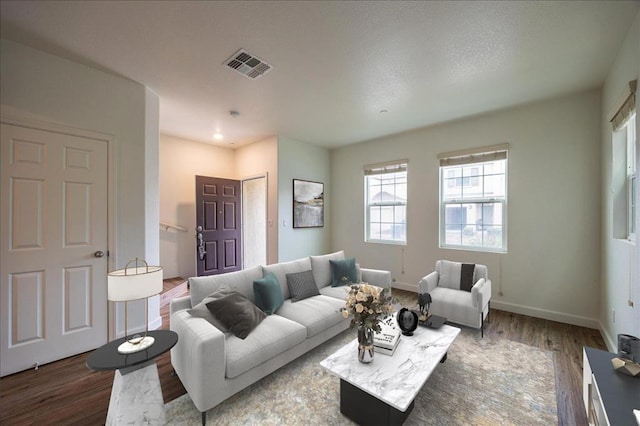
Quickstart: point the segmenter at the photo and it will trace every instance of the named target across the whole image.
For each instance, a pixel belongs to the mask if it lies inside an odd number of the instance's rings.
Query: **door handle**
[[[204,260],[206,252],[204,245],[203,236],[201,232],[198,232],[197,236],[198,242],[198,252],[199,258],[200,260]],[[200,231],[203,229],[199,226],[198,229]]]
[[[99,251],[94,252],[94,257],[99,258],[103,257],[104,256],[104,252],[99,250]]]

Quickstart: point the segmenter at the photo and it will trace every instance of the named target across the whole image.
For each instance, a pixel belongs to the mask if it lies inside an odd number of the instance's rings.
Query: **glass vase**
[[[373,339],[374,333],[372,329],[362,327],[357,329],[358,335],[358,360],[363,363],[369,363],[373,361],[374,352],[373,343]]]

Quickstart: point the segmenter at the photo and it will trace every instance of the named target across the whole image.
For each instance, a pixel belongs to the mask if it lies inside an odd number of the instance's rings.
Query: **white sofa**
[[[481,329],[481,335],[483,338],[484,322],[489,313],[491,294],[491,282],[488,277],[488,271],[485,265],[476,264],[473,271],[471,291],[461,289],[462,263],[443,260],[438,260],[434,271],[422,278],[419,283],[419,294],[430,293],[432,300],[429,313],[444,317],[449,321],[459,324]]]
[[[179,335],[178,343],[171,351],[171,361],[174,369],[197,408],[202,414],[203,425],[206,420],[206,412],[231,396],[348,328],[350,322],[341,315],[340,310],[343,306],[348,287],[331,287],[331,272],[329,260],[344,259],[344,252],[340,251],[329,255],[307,257],[294,261],[264,266],[259,266],[236,272],[211,276],[189,278],[191,295],[171,300],[170,309],[170,328]],[[261,278],[268,272],[273,272],[278,279],[285,300],[283,305],[273,314],[268,316],[243,340],[229,333],[225,334],[205,319],[192,315],[187,311],[219,288],[238,291],[254,303],[253,281]],[[292,303],[286,280],[286,274],[311,270],[320,294]],[[391,287],[391,276],[388,271],[360,269],[361,280],[382,287]]]

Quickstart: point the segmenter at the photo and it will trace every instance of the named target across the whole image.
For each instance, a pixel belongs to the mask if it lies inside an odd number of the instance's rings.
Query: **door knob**
[[[102,251],[97,251],[94,253],[94,257],[99,258],[103,257],[104,256],[104,252]]]

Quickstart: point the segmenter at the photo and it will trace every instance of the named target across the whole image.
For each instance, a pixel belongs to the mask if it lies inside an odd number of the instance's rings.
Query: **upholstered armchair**
[[[491,294],[491,282],[488,278],[487,266],[478,264],[466,264],[444,260],[438,260],[434,271],[422,278],[419,283],[419,294],[429,293],[432,300],[429,313],[444,317],[450,322],[481,329],[481,334],[483,338],[484,321],[489,313]]]

